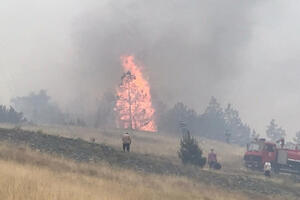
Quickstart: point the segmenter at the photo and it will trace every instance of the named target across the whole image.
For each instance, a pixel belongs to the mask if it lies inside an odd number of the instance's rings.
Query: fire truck
[[[267,141],[263,139],[257,139],[247,145],[247,150],[244,156],[245,166],[252,169],[263,170],[263,165],[264,167],[265,162],[271,162],[272,170],[276,173],[282,172],[291,173],[295,173],[300,174],[300,151],[297,146],[290,148],[286,147],[284,143],[284,139],[279,140],[280,144],[272,142]]]

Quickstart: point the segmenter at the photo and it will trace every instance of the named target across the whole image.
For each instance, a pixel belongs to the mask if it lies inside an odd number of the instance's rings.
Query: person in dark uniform
[[[129,134],[128,133],[124,133],[122,137],[123,149],[124,153],[125,151],[130,152],[131,138]]]

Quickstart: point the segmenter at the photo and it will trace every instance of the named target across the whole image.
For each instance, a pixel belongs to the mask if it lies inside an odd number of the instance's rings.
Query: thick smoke
[[[211,96],[215,96],[223,106],[229,101],[240,111],[241,117],[261,134],[265,132],[266,126],[274,117],[290,136],[300,129],[298,120],[300,103],[298,78],[300,73],[298,55],[300,42],[298,38],[300,27],[298,22],[300,5],[298,1],[273,1],[207,0],[191,1],[167,0],[162,1],[130,0],[117,1],[113,0],[63,0],[27,1],[3,0],[0,8],[1,36],[0,47],[0,67],[1,71],[0,90],[0,103],[9,104],[11,98],[28,95],[31,91],[47,90],[49,95],[67,112],[86,113],[96,112],[97,106],[106,91],[112,92],[120,81],[122,70],[119,57],[123,54],[135,54],[137,58],[145,67],[145,73],[152,87],[153,98],[162,100],[169,105],[181,101],[202,113]]]
[[[193,107],[203,108],[201,102],[206,103],[211,95],[226,93],[225,83],[239,75],[239,53],[246,46],[250,36],[251,26],[249,19],[252,14],[251,10],[255,2],[251,1],[247,2],[234,0],[226,1],[180,1],[170,0],[162,1],[156,0],[152,1],[142,0],[127,0],[125,1],[111,1],[103,7],[96,8],[81,16],[79,20],[73,25],[74,31],[73,38],[80,62],[82,79],[84,83],[80,81],[81,88],[94,88],[97,92],[112,88],[120,82],[121,70],[119,57],[124,54],[134,54],[144,64],[146,73],[152,86],[152,92],[168,103],[173,103],[179,100],[183,100]]]

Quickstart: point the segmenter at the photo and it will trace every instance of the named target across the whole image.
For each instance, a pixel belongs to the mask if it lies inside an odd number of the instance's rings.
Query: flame
[[[114,109],[118,112],[118,122],[117,120],[118,127],[134,129],[154,132],[157,130],[156,125],[154,119],[154,115],[155,111],[152,105],[150,90],[150,86],[148,82],[144,77],[141,70],[141,66],[138,66],[135,62],[134,56],[121,56],[122,65],[124,70],[124,74],[122,77],[120,86],[117,89],[117,101]]]

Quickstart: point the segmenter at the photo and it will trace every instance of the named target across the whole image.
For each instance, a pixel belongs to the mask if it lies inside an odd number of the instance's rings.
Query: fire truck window
[[[256,143],[252,143],[249,145],[249,149],[247,150],[252,151],[259,151],[260,150],[260,146]]]
[[[266,148],[267,151],[270,152],[274,152],[274,150],[273,145],[267,145]]]

